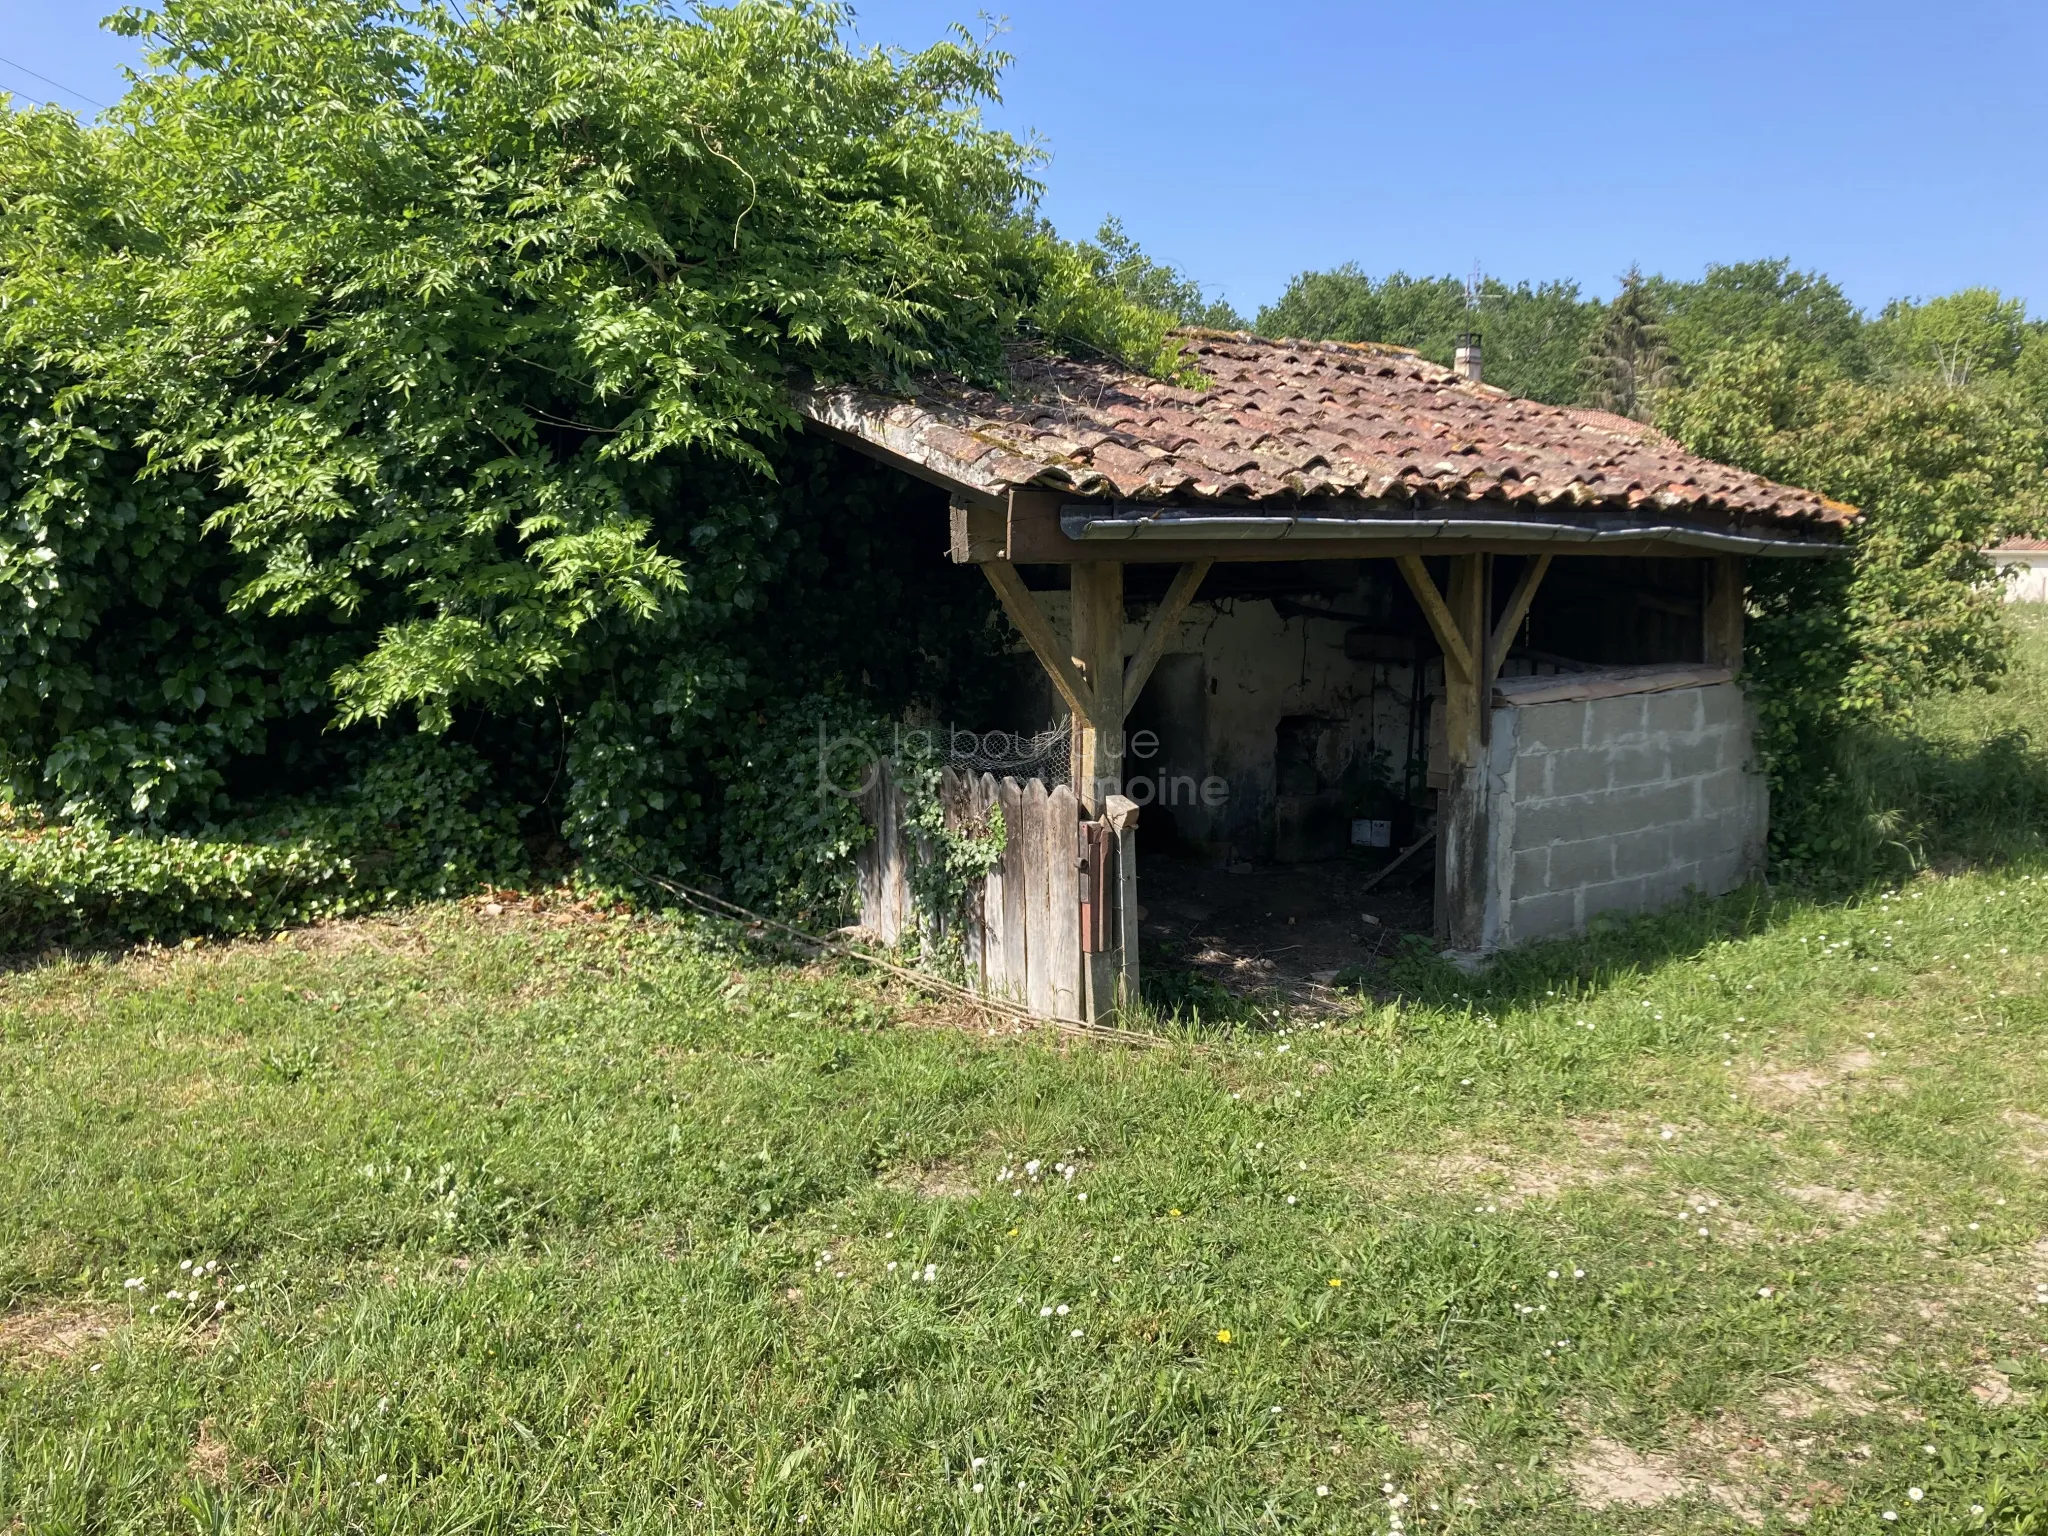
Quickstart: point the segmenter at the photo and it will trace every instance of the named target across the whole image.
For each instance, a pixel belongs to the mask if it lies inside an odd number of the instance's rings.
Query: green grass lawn
[[[18,968],[0,986],[0,1531],[1660,1531],[1804,1525],[1809,1531],[2041,1531],[2048,1519],[2048,857],[1990,869],[1946,865],[1836,903],[1756,893],[1511,957],[1479,979],[1413,961],[1397,994],[1322,1020],[1280,1018],[1138,1050],[1000,1029],[838,973],[744,958],[705,933],[558,904],[452,905],[244,943]],[[1956,703],[1926,729],[1968,733],[2029,696]]]

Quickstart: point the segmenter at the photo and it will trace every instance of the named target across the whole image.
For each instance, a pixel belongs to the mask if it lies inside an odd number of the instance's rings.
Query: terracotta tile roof
[[[2027,554],[2048,552],[2048,539],[2030,538],[2010,538],[1987,552],[1994,556],[2002,554]]]
[[[1839,535],[1854,509],[1687,453],[1662,434],[1622,417],[1519,399],[1392,346],[1275,340],[1240,334],[1184,331],[1184,356],[1212,382],[1201,390],[1160,382],[1105,362],[1075,360],[1021,347],[1011,353],[1012,388],[1003,395],[944,377],[927,380],[910,401],[843,387],[799,394],[798,408],[814,421],[971,490],[1052,489],[1082,499],[1181,507],[1189,514],[1233,508],[1367,510],[1485,503],[1489,515],[1548,520],[1591,512],[1646,522],[1673,518],[1773,535]]]

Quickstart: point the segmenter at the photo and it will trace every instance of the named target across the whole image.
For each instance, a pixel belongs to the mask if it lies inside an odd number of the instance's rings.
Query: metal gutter
[[[1745,535],[1687,525],[1612,522],[1604,525],[1448,518],[1350,518],[1309,515],[1294,516],[1154,513],[1103,515],[1100,505],[1062,508],[1060,524],[1066,537],[1089,542],[1209,539],[1213,540],[1274,542],[1296,539],[1355,542],[1476,539],[1516,543],[1597,545],[1652,540],[1717,552],[1786,557],[1830,557],[1848,552],[1841,542]]]

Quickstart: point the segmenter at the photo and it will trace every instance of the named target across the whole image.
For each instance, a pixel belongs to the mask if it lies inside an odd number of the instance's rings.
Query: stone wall
[[[1488,949],[1580,931],[1597,915],[1653,911],[1692,892],[1719,895],[1763,875],[1768,793],[1752,762],[1752,715],[1738,683],[1722,681],[1594,698],[1516,704],[1508,684],[1490,722],[1488,831],[1492,870],[1486,920]]]

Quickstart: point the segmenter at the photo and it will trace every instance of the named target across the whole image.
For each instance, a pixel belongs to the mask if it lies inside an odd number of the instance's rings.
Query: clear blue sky
[[[995,121],[1042,137],[1052,154],[1046,210],[1065,234],[1086,235],[1112,210],[1141,242],[1251,313],[1299,270],[1355,261],[1367,270],[1465,274],[1475,261],[1504,279],[1570,277],[1603,294],[1632,260],[1674,276],[1696,275],[1706,263],[1780,254],[1833,275],[1861,305],[1981,283],[2030,298],[2034,314],[2048,313],[2048,4],[2018,0],[1774,0],[1426,4],[1280,0],[1023,0],[1009,8],[1004,45],[1018,57]],[[29,68],[104,103],[119,93],[127,45],[97,30],[95,0],[0,0],[0,88],[86,106],[21,71]],[[920,45],[987,0],[871,0],[859,7],[859,32],[867,41]]]

